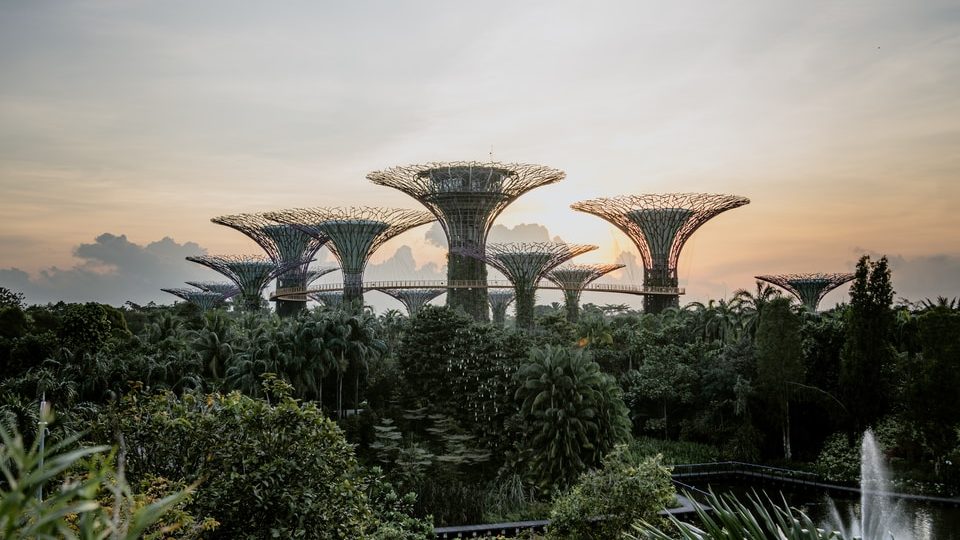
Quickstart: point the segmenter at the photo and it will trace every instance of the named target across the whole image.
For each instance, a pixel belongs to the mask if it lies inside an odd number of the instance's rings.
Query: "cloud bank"
[[[187,256],[206,254],[206,250],[194,242],[179,243],[168,237],[143,245],[132,242],[124,235],[105,233],[96,237],[93,243],[82,243],[74,249],[74,255],[82,261],[71,268],[50,267],[33,276],[15,267],[0,270],[0,286],[24,292],[29,303],[40,304],[59,301],[74,302],[95,301],[119,306],[128,300],[137,303],[153,301],[171,303],[174,298],[160,291],[160,287],[182,287],[185,280],[217,280],[217,274],[183,259]]]

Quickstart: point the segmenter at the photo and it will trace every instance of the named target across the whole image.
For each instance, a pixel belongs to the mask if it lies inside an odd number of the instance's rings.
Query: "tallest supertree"
[[[446,235],[448,243],[448,282],[466,281],[485,282],[487,277],[486,267],[482,260],[485,253],[488,234],[495,220],[505,208],[521,195],[535,188],[556,182],[564,178],[565,172],[539,165],[469,162],[465,161],[403,166],[368,173],[367,178],[376,184],[395,188],[418,200],[437,217]],[[448,292],[448,306],[458,306],[478,320],[488,320],[487,291],[485,287],[451,288]],[[467,247],[477,254],[478,258],[465,256],[458,251]]]
[[[644,267],[644,285],[648,287],[676,288],[678,284],[677,268],[680,252],[685,243],[697,229],[709,220],[722,212],[748,204],[750,199],[740,196],[694,193],[632,195],[583,201],[571,205],[572,209],[597,215],[616,226],[632,240],[640,252]],[[644,298],[645,312],[658,313],[668,307],[679,305],[679,295],[649,295]]]

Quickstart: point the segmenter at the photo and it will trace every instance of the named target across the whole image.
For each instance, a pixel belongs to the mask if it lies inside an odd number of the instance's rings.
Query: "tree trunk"
[[[785,403],[784,417],[782,427],[784,454],[785,459],[790,460],[792,459],[792,452],[790,432],[790,421],[789,402]]]
[[[337,397],[337,401],[338,419],[343,419],[342,398],[342,391],[343,373],[339,371],[337,383],[338,384]]]
[[[663,402],[663,413],[664,435],[664,439],[669,440],[668,424],[667,407],[667,402],[665,399]]]

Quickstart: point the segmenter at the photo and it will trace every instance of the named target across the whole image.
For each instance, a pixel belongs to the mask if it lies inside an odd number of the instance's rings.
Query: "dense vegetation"
[[[839,480],[854,480],[858,433],[873,426],[908,488],[945,493],[960,491],[959,460],[960,306],[948,300],[896,304],[886,260],[862,259],[849,303],[823,313],[812,313],[763,286],[706,304],[694,303],[653,316],[618,306],[585,306],[577,324],[567,323],[562,306],[538,306],[537,330],[525,333],[474,322],[463,313],[429,305],[411,319],[391,310],[378,316],[362,308],[316,309],[286,320],[267,313],[200,312],[190,304],[111,307],[93,303],[26,306],[19,295],[0,288],[0,415],[31,444],[35,438],[40,396],[53,402],[56,415],[47,439],[53,443],[78,436],[81,445],[114,447],[134,493],[160,478],[171,486],[196,486],[178,508],[210,538],[301,537],[423,538],[434,526],[553,516],[559,525],[553,535],[583,539],[591,531],[625,530],[634,519],[648,520],[673,495],[664,464],[722,459],[806,463]],[[577,521],[590,513],[624,518],[585,523]]]

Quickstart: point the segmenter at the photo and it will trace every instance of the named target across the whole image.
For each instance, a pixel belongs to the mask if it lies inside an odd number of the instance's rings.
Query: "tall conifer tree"
[[[869,256],[864,256],[858,261],[854,282],[850,290],[851,301],[847,312],[846,337],[841,357],[840,389],[855,430],[861,431],[876,422],[889,408],[891,387],[888,374],[893,366],[895,353],[890,341],[895,320],[891,306],[894,295],[887,259],[883,257],[878,261],[872,262]]]

